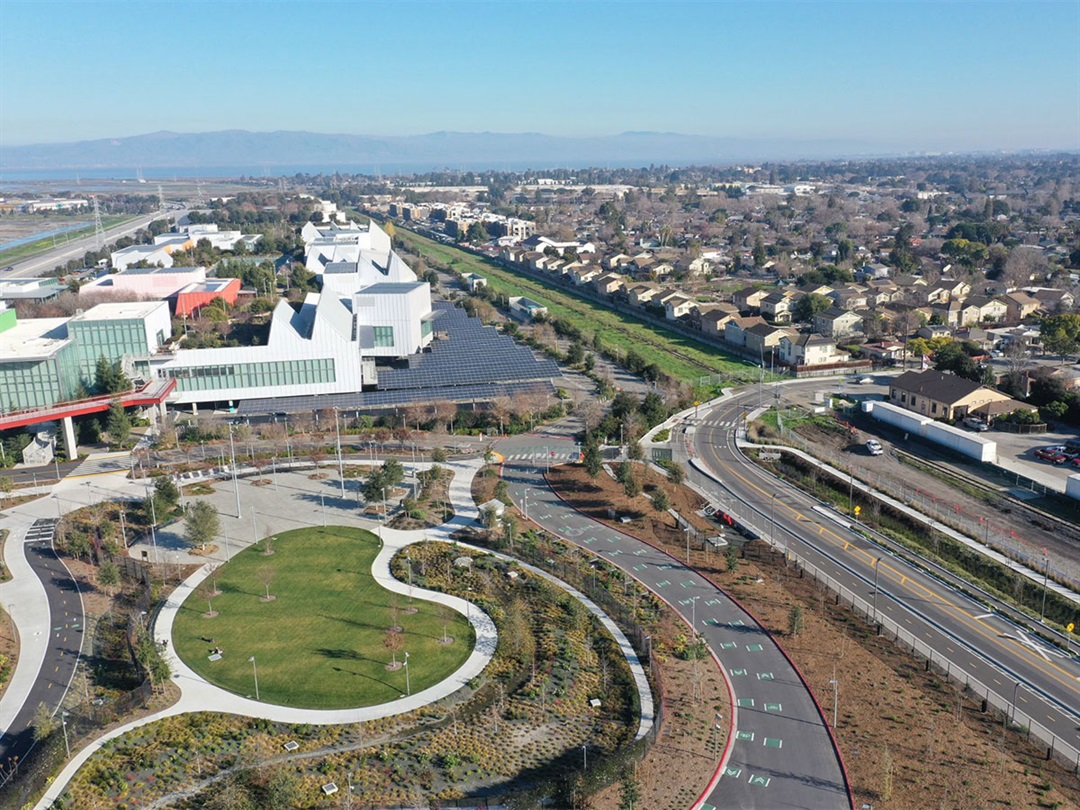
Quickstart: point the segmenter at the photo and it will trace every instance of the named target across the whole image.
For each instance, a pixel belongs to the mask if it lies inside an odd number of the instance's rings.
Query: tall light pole
[[[775,547],[775,530],[776,526],[775,517],[775,507],[777,495],[779,493],[773,493],[771,498],[770,515],[770,546]]]
[[[230,423],[229,430],[230,456],[230,463],[236,503],[237,517],[241,519],[242,515],[236,470],[235,450],[233,432],[233,427]]]
[[[257,525],[256,520],[256,511],[253,506],[251,513],[252,518],[253,538],[253,545],[257,544],[259,540]]]
[[[66,728],[66,718],[69,712],[61,711],[61,718],[67,758],[70,759],[70,751],[69,740]]]
[[[149,499],[151,504],[152,518],[151,529],[152,545],[155,561],[157,558],[156,531],[156,498],[154,493],[150,489],[148,484]]]
[[[1042,623],[1044,619],[1048,585],[1048,576],[1049,558],[1045,548],[1044,551],[1044,577],[1042,599],[1040,613],[1040,623]]]
[[[686,545],[686,563],[689,567],[690,563],[690,528],[689,522],[684,528],[685,541]]]
[[[322,520],[324,529],[327,525],[325,501],[324,495],[320,492],[320,499],[322,515]]]
[[[698,600],[701,596],[695,596],[691,598],[692,610],[692,627],[695,639],[698,633],[696,622],[696,605]]]
[[[879,564],[881,561],[881,557],[876,557],[874,564],[874,578],[873,601],[873,619],[874,623],[877,623],[877,608],[878,586]]]
[[[255,696],[257,701],[260,700],[259,691],[258,681],[257,676],[257,669],[256,660],[255,656],[251,656],[249,660],[253,665],[253,672],[255,691]]]
[[[342,497],[344,498],[346,494],[345,487],[345,483],[343,473],[343,466],[339,420],[339,412],[337,407],[334,408],[335,422],[336,449],[339,471],[339,475]]]
[[[1017,695],[1018,690],[1020,686],[1020,682],[1015,682],[1013,691],[1012,700],[1010,722],[1015,724],[1015,718]]]
[[[835,675],[829,682],[833,687],[834,696],[833,705],[833,729],[835,733],[837,726],[838,698],[838,679]]]
[[[409,670],[409,658],[410,656],[408,650],[404,654],[404,664],[406,676],[407,686],[407,695],[411,696],[411,686]]]

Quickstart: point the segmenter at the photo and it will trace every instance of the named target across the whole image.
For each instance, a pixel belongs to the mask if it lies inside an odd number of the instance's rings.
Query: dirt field
[[[980,706],[886,640],[872,635],[868,627],[834,604],[827,594],[758,544],[749,544],[736,572],[729,573],[718,555],[692,551],[692,564],[746,605],[783,645],[804,674],[830,720],[834,704],[830,679],[838,679],[837,737],[859,807],[870,803],[878,810],[968,810],[995,807],[1080,807],[1080,780],[1056,764],[1045,762],[1045,752],[1028,745],[1022,736],[1009,731],[1003,750],[1001,718],[980,712]],[[581,466],[553,468],[551,480],[569,502],[577,492],[588,492],[584,506],[603,500],[619,505],[624,497],[621,487],[605,475],[591,480]],[[796,602],[804,607],[804,628],[796,638],[786,634],[789,611]],[[618,527],[657,545],[665,545],[665,532],[651,533],[643,526]],[[666,543],[667,550],[681,558],[685,550],[678,540]]]

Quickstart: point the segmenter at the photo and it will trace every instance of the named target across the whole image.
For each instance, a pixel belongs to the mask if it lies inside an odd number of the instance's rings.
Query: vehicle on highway
[[[866,442],[866,448],[871,456],[883,455],[884,449],[880,442],[875,439],[871,439]]]
[[[987,431],[989,429],[989,425],[983,420],[973,417],[967,417],[962,420],[962,425],[967,428],[979,432]]]
[[[1034,455],[1040,459],[1055,464],[1062,464],[1069,459],[1065,456],[1063,446],[1052,446],[1048,447],[1039,448],[1034,451]]]
[[[857,384],[873,384],[874,382],[873,378],[868,376],[856,378],[854,382]]]

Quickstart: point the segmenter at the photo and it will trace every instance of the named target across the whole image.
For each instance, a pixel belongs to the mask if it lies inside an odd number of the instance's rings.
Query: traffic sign
[[[861,506],[857,505],[856,505],[853,510],[855,516],[857,517],[860,515],[861,511]]]
[[[1075,624],[1071,622],[1067,624],[1066,629],[1068,633],[1073,633],[1075,629]]]

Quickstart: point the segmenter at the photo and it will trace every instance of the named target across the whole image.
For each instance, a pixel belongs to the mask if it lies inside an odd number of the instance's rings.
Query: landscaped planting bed
[[[333,780],[343,791],[351,776],[356,806],[391,806],[554,785],[561,803],[581,762],[581,745],[588,745],[590,759],[618,749],[632,739],[639,721],[629,669],[613,641],[582,606],[559,589],[515,566],[444,543],[414,545],[393,560],[395,575],[408,582],[410,566],[414,584],[469,597],[494,619],[501,635],[495,658],[483,675],[451,698],[407,715],[359,724],[325,727],[285,725],[231,716],[203,714],[168,718],[126,735],[96,754],[77,775],[60,807],[147,807],[205,808],[212,810],[273,807],[304,808],[340,806],[341,796],[325,797],[319,787]],[[296,752],[285,753],[283,745],[292,739],[300,745]],[[463,555],[473,560],[471,565],[454,565]],[[442,623],[431,635],[442,639]],[[601,698],[600,707],[589,705],[592,698]],[[446,634],[452,637],[457,628],[449,624]]]

